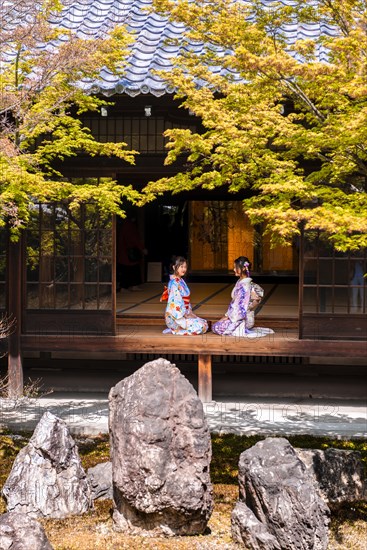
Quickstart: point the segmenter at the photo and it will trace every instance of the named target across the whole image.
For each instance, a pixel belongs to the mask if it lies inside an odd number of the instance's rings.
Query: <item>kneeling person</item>
[[[205,333],[208,329],[208,322],[194,314],[190,303],[190,291],[186,283],[183,278],[187,271],[187,260],[179,255],[175,260],[170,269],[174,272],[170,276],[170,281],[162,296],[161,301],[167,300],[167,304],[165,314],[165,320],[167,327],[163,332],[179,335],[197,335]]]

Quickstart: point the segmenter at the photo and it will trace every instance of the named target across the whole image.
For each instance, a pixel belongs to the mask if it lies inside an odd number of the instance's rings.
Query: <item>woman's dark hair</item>
[[[187,260],[183,257],[181,256],[177,256],[172,258],[172,263],[171,261],[170,269],[171,273],[175,273],[177,269],[185,263],[187,264]]]
[[[241,256],[234,260],[234,263],[236,267],[236,269],[241,271],[241,274],[245,273],[248,277],[250,275],[251,265],[251,263],[248,258],[244,256]]]

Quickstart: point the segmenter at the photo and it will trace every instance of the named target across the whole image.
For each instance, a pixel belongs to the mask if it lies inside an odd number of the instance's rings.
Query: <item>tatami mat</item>
[[[130,292],[122,291],[117,294],[117,316],[130,315],[155,317],[164,316],[165,304],[158,301],[164,288],[164,284],[158,283],[145,283],[140,291]],[[231,291],[236,281],[232,284],[224,283],[190,283],[191,302],[195,312],[200,316],[221,317],[226,311],[231,298]],[[264,316],[277,316],[298,317],[298,285],[286,284],[282,285],[272,284],[263,284],[265,295],[260,307],[259,315]]]
[[[194,306],[194,312],[198,315],[202,315],[205,313],[215,314],[219,312],[223,315],[226,313],[228,305],[228,301],[224,304],[204,304],[197,307]]]
[[[157,304],[150,304],[147,303],[143,304],[137,304],[133,307],[128,308],[120,310],[118,314],[125,313],[131,315],[135,314],[141,316],[145,314],[150,316],[154,315],[155,316],[160,316],[164,317],[165,305],[159,303]]]
[[[277,306],[270,307],[265,306],[259,311],[258,315],[269,317],[283,318],[285,317],[289,318],[291,317],[298,318],[298,307],[296,308],[292,306],[288,306],[276,307]]]

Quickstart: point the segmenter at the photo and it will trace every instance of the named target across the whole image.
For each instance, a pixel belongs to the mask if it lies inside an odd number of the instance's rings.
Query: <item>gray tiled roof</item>
[[[172,38],[179,39],[183,32],[184,25],[171,22],[166,18],[149,11],[151,0],[77,0],[63,10],[61,18],[56,22],[68,29],[76,31],[80,36],[88,38],[102,36],[115,24],[125,24],[129,30],[135,33],[136,40],[131,49],[130,61],[123,78],[118,78],[106,69],[102,70],[99,81],[89,85],[90,90],[94,93],[100,92],[107,96],[117,93],[126,93],[132,96],[149,93],[159,96],[173,91],[154,71],[164,69],[169,69],[172,65],[172,60],[180,51],[180,45],[167,44],[167,40]],[[333,34],[333,29],[325,25],[316,24],[300,24],[296,22],[284,28],[290,46],[295,40],[305,38],[316,38],[321,35]],[[326,61],[327,55],[326,50],[320,47],[317,53],[320,61]],[[202,44],[192,44],[193,48],[198,52],[202,48]],[[283,3],[291,3],[293,0],[283,0]]]

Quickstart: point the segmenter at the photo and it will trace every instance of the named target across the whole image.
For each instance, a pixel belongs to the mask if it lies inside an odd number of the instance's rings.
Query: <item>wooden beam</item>
[[[225,336],[220,336],[210,333],[199,336],[183,336],[179,338],[174,335],[162,334],[161,327],[143,326],[121,327],[117,336],[70,334],[48,334],[39,333],[22,335],[21,340],[23,351],[62,351],[75,352],[84,351],[92,353],[97,352],[176,354],[214,355],[225,356],[223,355],[305,357],[321,356],[334,357],[345,357],[349,358],[360,357],[367,359],[367,344],[365,340],[357,341],[299,340],[295,331],[280,331],[265,337],[257,339],[237,338]]]
[[[212,359],[211,355],[207,354],[198,354],[198,395],[202,402],[208,402],[212,401]]]
[[[8,393],[9,397],[17,397],[22,395],[23,391],[23,372],[21,346],[21,338],[22,310],[21,301],[22,289],[21,238],[16,242],[10,242],[8,250],[8,315],[16,320],[14,329],[9,337],[8,346]]]

